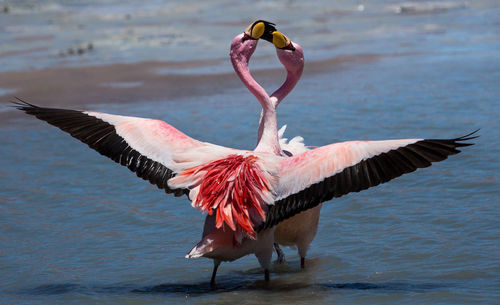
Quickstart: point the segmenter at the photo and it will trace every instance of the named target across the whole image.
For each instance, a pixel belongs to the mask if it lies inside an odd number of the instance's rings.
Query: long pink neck
[[[281,62],[287,71],[287,77],[285,81],[282,86],[273,93],[269,99],[275,110],[279,104],[293,89],[299,80],[302,74],[303,68],[304,63],[303,52],[299,44],[294,44],[296,50],[293,52],[277,49],[277,54]],[[266,123],[266,118],[262,110],[259,125],[258,135],[258,139],[260,139],[264,131],[264,127]]]
[[[279,104],[293,89],[300,78],[301,77],[287,69],[287,77],[285,81],[281,87],[274,92],[270,98],[270,102],[275,110]],[[264,130],[264,126],[266,123],[264,114],[264,110],[262,110],[259,125],[258,135],[258,139],[260,139]]]
[[[277,129],[276,111],[267,92],[254,79],[251,75],[248,66],[249,60],[256,48],[257,44],[257,40],[248,40],[242,43],[242,34],[234,38],[231,46],[230,57],[234,68],[238,76],[253,95],[258,99],[261,104],[263,109],[261,117],[266,119],[261,120],[262,127],[259,126],[259,138],[258,143],[254,151],[270,152],[277,154],[281,154],[281,150],[279,144]]]
[[[271,101],[276,109],[279,104],[293,89],[299,80],[302,74],[304,65],[304,57],[302,49],[299,44],[294,43],[295,50],[293,51],[280,49],[276,49],[277,56],[282,64],[285,68],[287,72],[287,77],[285,81],[281,87],[274,92],[271,96]]]
[[[291,70],[287,69],[287,77],[285,81],[282,86],[273,93],[270,98],[272,102],[274,107],[277,108],[277,107],[282,100],[291,92],[299,80],[300,78],[300,74],[298,74],[294,71],[289,71]]]

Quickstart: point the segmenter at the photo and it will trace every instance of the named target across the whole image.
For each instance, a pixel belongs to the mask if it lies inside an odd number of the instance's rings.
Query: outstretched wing
[[[183,170],[217,159],[234,151],[228,148],[198,141],[186,135],[165,122],[158,120],[107,114],[96,112],[49,108],[36,106],[23,101],[15,102],[17,108],[63,130],[98,152],[127,167],[137,175],[169,193],[173,193],[177,196],[188,193],[188,189],[173,189],[169,187],[168,180]]]
[[[413,139],[378,141],[353,141],[333,144],[317,148],[293,157],[283,159],[279,167],[279,173],[280,181],[277,190],[277,198],[275,204],[269,207],[266,222],[259,227],[259,229],[269,228],[290,217],[300,212],[311,208],[334,197],[339,197],[351,192],[357,192],[388,181],[417,169],[430,166],[432,162],[442,161],[449,156],[461,152],[456,148],[473,144],[463,142],[476,138],[474,132],[465,136],[453,139]]]

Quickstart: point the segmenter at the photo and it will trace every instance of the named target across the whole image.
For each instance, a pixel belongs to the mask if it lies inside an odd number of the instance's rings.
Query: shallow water
[[[324,145],[334,141],[418,137],[435,138],[459,136],[481,127],[480,136],[475,146],[464,148],[462,153],[447,160],[377,187],[330,201],[323,206],[318,233],[308,253],[307,269],[301,271],[295,250],[286,250],[288,264],[274,267],[271,283],[265,283],[257,261],[252,255],[220,267],[218,277],[218,290],[210,290],[208,284],[212,263],[207,259],[188,260],[183,257],[200,238],[204,216],[189,206],[188,199],[168,196],[64,133],[32,118],[19,118],[0,128],[0,303],[35,304],[59,303],[70,304],[108,303],[151,304],[157,303],[246,304],[332,304],[397,304],[492,304],[500,302],[499,191],[500,173],[499,96],[500,70],[498,30],[498,7],[494,2],[480,1],[463,6],[461,2],[445,2],[450,7],[431,11],[426,6],[418,12],[397,14],[390,1],[379,1],[373,13],[367,3],[363,11],[348,6],[346,0],[330,10],[313,9],[298,19],[302,3],[288,2],[290,15],[299,21],[295,24],[283,16],[276,21],[292,39],[302,42],[308,62],[344,54],[379,54],[373,60],[344,64],[331,70],[305,74],[298,86],[279,108],[279,124],[288,124],[287,137],[302,135],[308,145]],[[259,106],[242,85],[213,95],[187,97],[168,101],[141,101],[129,105],[98,104],[87,107],[98,111],[163,119],[195,138],[231,147],[251,149],[255,145]],[[369,39],[360,34],[354,41],[336,35],[353,24],[358,27],[345,31],[381,33]],[[231,36],[221,32],[226,47],[220,52],[214,41],[211,58],[224,57]],[[205,19],[211,11],[213,24],[225,20],[215,5],[206,8]],[[195,59],[180,44],[174,52],[187,61]],[[276,65],[272,48],[264,48],[254,57],[256,62],[270,54]],[[434,24],[442,30],[419,32],[424,24]],[[110,14],[124,8],[109,1]],[[11,63],[11,69],[26,69],[23,65]],[[266,88],[276,87],[279,83],[266,81]],[[231,18],[238,21],[244,13],[232,8],[239,13]],[[342,45],[332,47],[324,37]],[[326,29],[324,35],[305,35]],[[87,5],[82,10],[102,11]],[[233,32],[242,27],[227,25]],[[55,65],[49,61],[33,65]],[[260,7],[280,3],[255,4]],[[117,56],[114,61],[130,60]]]

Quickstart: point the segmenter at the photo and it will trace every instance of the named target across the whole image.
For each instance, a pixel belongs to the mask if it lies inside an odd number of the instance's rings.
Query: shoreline
[[[177,63],[154,61],[79,67],[49,68],[37,70],[17,71],[0,73],[0,89],[10,93],[0,96],[0,107],[7,107],[17,97],[28,102],[44,106],[79,109],[84,109],[88,104],[115,103],[128,104],[141,101],[166,100],[217,94],[243,85],[239,79],[233,71],[224,73],[212,74],[169,74],[159,73],[161,69],[178,68],[183,63]],[[359,54],[357,55],[342,55],[319,61],[306,62],[303,77],[336,71],[348,65],[372,62],[384,57],[396,56],[400,55]],[[278,87],[285,78],[285,70],[279,66],[267,69],[252,70],[252,75],[260,82],[264,83],[264,87]],[[0,126],[8,122],[12,119],[22,117],[22,113],[14,110],[10,111],[4,108],[0,113]],[[186,61],[185,65],[187,70],[192,63]]]

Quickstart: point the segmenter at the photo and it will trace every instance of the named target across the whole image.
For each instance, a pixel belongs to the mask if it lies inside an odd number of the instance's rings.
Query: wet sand
[[[56,107],[83,109],[89,104],[112,103],[134,103],[134,102],[176,99],[188,97],[210,95],[224,92],[225,90],[243,85],[234,72],[214,74],[167,74],[158,72],[170,69],[188,69],[194,65],[199,66],[204,64],[211,65],[213,62],[194,62],[176,63],[150,61],[146,62],[82,67],[49,68],[38,70],[20,71],[0,73],[0,88],[11,93],[0,96],[0,104],[6,108],[16,97],[35,104]],[[377,54],[360,54],[339,56],[320,61],[306,63],[303,77],[321,73],[330,72],[347,67],[354,64],[361,64],[376,60],[382,56]],[[273,88],[280,85],[285,76],[284,68],[277,67],[252,71],[253,76],[266,87]],[[10,119],[20,117],[21,113],[8,110],[0,112],[0,122],[6,123]]]

